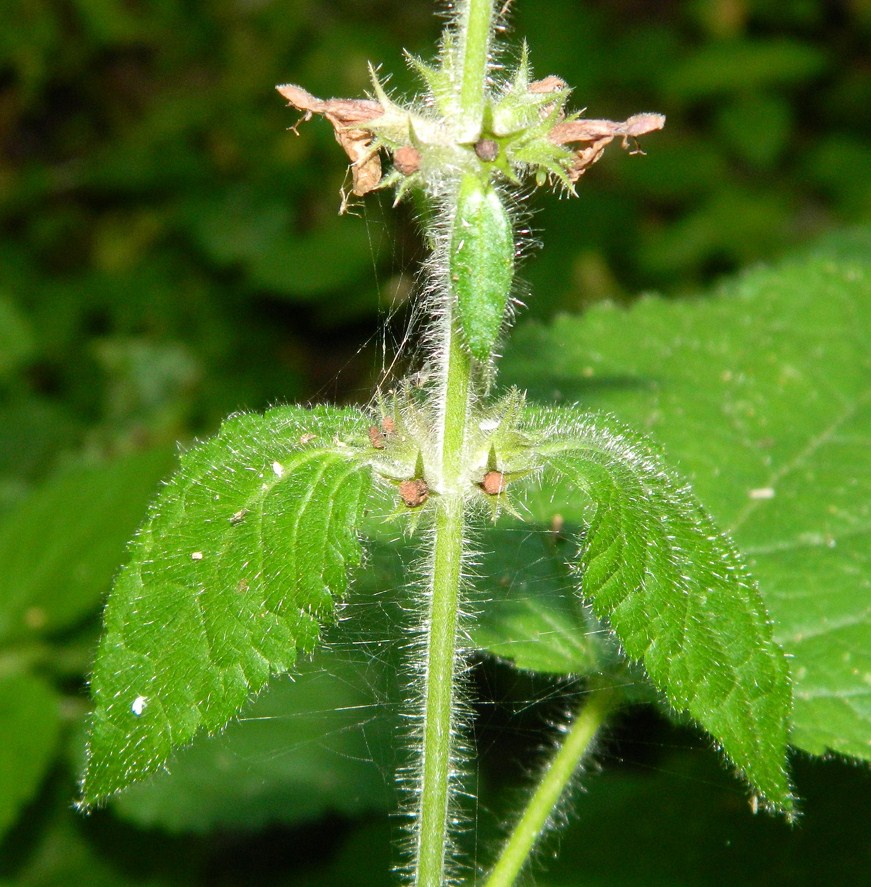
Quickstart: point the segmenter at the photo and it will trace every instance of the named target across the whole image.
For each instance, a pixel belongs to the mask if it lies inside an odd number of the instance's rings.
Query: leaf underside
[[[180,469],[161,491],[130,550],[130,561],[119,574],[106,608],[104,628],[91,685],[94,702],[81,804],[88,807],[163,767],[174,749],[187,745],[199,731],[213,733],[223,728],[272,675],[290,670],[300,653],[310,652],[319,640],[321,624],[333,620],[336,600],[347,590],[347,570],[360,561],[357,531],[371,478],[357,454],[364,451],[367,422],[361,413],[327,408],[282,407],[260,415],[240,415],[225,422],[217,436],[183,455]]]
[[[582,592],[599,618],[607,619],[630,659],[642,661],[650,678],[677,711],[689,713],[712,735],[760,794],[778,809],[790,810],[792,800],[785,762],[791,699],[790,678],[784,653],[775,642],[762,597],[730,540],[719,532],[689,489],[673,477],[644,440],[612,421],[569,408],[531,408],[527,427],[541,442],[537,449],[549,482],[562,498],[576,490],[588,498],[587,524],[577,568]]]
[[[551,529],[505,519],[498,526],[490,528],[482,537],[480,561],[472,578],[475,617],[468,626],[473,646],[510,661],[519,669],[556,674],[589,674],[600,669],[602,653],[600,641],[575,594],[561,540]]]

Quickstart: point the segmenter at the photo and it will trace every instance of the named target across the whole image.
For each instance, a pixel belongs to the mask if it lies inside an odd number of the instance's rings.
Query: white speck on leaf
[[[203,559],[204,555],[202,551],[196,551],[191,553],[191,560],[199,561]]]
[[[775,498],[775,490],[771,487],[763,487],[749,490],[748,495],[751,500],[767,500]]]
[[[272,464],[273,471],[278,478],[280,478],[283,476],[284,470],[283,466],[278,461],[274,461]]]
[[[136,697],[131,705],[131,711],[136,717],[140,717],[143,713],[148,703],[147,697],[140,695]]]

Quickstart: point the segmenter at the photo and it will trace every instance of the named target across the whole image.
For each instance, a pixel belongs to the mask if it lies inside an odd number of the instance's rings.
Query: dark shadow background
[[[381,65],[400,95],[416,88],[400,49],[430,57],[442,23],[424,0],[212,0],[6,0],[0,11],[0,515],[9,519],[56,469],[85,462],[92,465],[209,433],[231,412],[295,400],[367,401],[385,363],[384,348],[402,337],[420,247],[409,207],[391,211],[389,196],[372,196],[346,217],[336,215],[347,166],[328,125],[317,120],[288,133],[297,118],[272,89],[277,82],[298,82],[318,96],[358,96],[368,88],[367,59]],[[728,272],[774,257],[829,230],[871,219],[871,1],[667,0],[518,0],[507,37],[511,48],[527,37],[536,75],[558,74],[574,87],[574,104],[592,116],[619,119],[647,109],[668,115],[666,130],[645,140],[646,157],[628,156],[615,147],[581,180],[577,201],[537,194],[531,224],[543,245],[522,268],[529,290],[527,315],[542,319],[604,299],[629,300],[645,289],[685,298]],[[303,875],[303,862],[341,847],[362,824],[334,818],[305,825],[305,831],[183,839],[121,825],[109,815],[71,823],[66,815],[75,767],[61,748],[54,770],[0,851],[3,883],[249,883],[250,865],[266,883],[365,883],[339,860]],[[83,667],[63,679],[75,706],[64,715],[68,737],[75,737],[81,721]],[[78,645],[93,643],[96,605],[71,635]],[[723,883],[691,873],[646,883]],[[71,634],[48,639],[59,657]],[[720,779],[716,767],[690,784]],[[83,860],[76,876],[69,867],[78,852]]]

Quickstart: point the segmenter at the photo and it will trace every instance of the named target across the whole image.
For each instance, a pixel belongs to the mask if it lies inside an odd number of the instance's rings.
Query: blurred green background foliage
[[[0,638],[0,706],[9,729],[33,730],[33,774],[20,774],[0,755],[0,828],[14,828],[3,845],[2,883],[144,883],[132,858],[103,863],[100,850],[125,839],[142,856],[175,854],[182,840],[136,833],[108,818],[85,825],[69,813],[85,697],[83,685],[97,630],[99,604],[155,484],[172,464],[172,444],[211,432],[227,413],[293,400],[367,401],[404,332],[420,246],[411,207],[391,211],[388,196],[373,196],[340,219],[338,210],[347,167],[328,125],[316,120],[288,132],[297,119],[272,89],[276,83],[297,82],[319,96],[356,96],[368,90],[367,59],[381,64],[393,90],[406,95],[417,89],[400,49],[430,57],[442,22],[424,0],[211,0],[6,0],[0,10],[0,548],[5,570]],[[528,220],[534,241],[545,244],[523,265],[525,316],[543,319],[605,299],[628,300],[645,288],[680,298],[741,267],[774,257],[827,231],[871,219],[871,1],[667,0],[527,0],[516,4],[507,38],[512,51],[527,37],[536,75],[558,74],[574,88],[573,102],[590,116],[620,119],[647,109],[667,114],[667,129],[644,140],[647,157],[628,156],[614,147],[580,182],[576,201],[535,194]],[[213,845],[184,843],[186,861],[170,871],[146,865],[148,883],[218,882]],[[241,854],[266,854],[260,840],[239,845]]]
[[[300,398],[365,399],[381,360],[372,330],[408,296],[418,240],[409,208],[391,213],[386,195],[360,206],[349,219],[336,215],[347,168],[328,125],[318,120],[288,133],[297,118],[272,90],[275,83],[296,81],[320,96],[356,96],[368,89],[367,59],[382,64],[399,94],[417,88],[399,48],[430,56],[440,23],[429,3],[217,0],[207,3],[9,0],[0,39],[0,371],[12,420],[0,423],[31,442],[13,470],[39,471],[63,448],[97,436],[99,445],[123,449],[208,429],[226,412]],[[508,41],[528,37],[537,74],[558,74],[574,87],[574,102],[591,116],[621,119],[642,109],[667,114],[667,130],[645,140],[646,157],[627,157],[614,148],[581,182],[577,201],[535,195],[530,227],[547,247],[524,266],[530,315],[544,317],[603,298],[626,298],[646,287],[678,294],[832,228],[871,216],[871,56],[871,4],[742,0],[647,3],[538,0],[517,4]]]

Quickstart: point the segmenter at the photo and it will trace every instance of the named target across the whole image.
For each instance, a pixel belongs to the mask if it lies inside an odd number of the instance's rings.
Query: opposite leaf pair
[[[198,732],[219,732],[273,676],[291,670],[299,654],[315,650],[322,625],[333,621],[361,555],[360,535],[365,511],[377,487],[397,481],[379,472],[391,463],[390,440],[373,447],[370,417],[357,410],[286,407],[229,419],[215,438],[185,454],[181,467],[154,504],[112,593],[92,685],[95,702],[82,802],[89,807],[165,766],[173,750],[187,746]],[[785,658],[773,640],[760,595],[728,539],[718,534],[692,494],[673,477],[646,443],[616,424],[569,409],[527,408],[518,412],[516,397],[507,399],[518,418],[499,464],[508,471],[525,464],[526,470],[511,481],[510,498],[520,503],[524,486],[541,478],[589,501],[589,520],[577,569],[580,589],[599,617],[609,622],[629,657],[642,661],[647,673],[675,709],[689,713],[717,738],[726,753],[773,806],[790,809],[790,788],[783,766],[790,701]],[[420,408],[409,404],[394,417],[408,450],[408,435]],[[394,493],[399,509],[414,511]],[[483,425],[498,428],[490,412]]]

